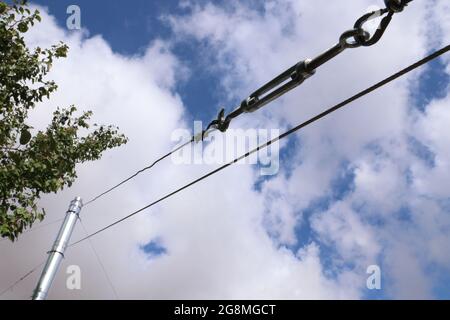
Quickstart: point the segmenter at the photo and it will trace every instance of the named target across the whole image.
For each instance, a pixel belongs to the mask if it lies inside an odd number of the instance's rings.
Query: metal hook
[[[354,26],[355,29],[363,29],[363,25],[369,21],[377,18],[387,13],[387,16],[383,18],[381,22],[373,36],[368,38],[358,35],[354,37],[356,43],[362,46],[371,46],[377,43],[381,38],[386,30],[392,19],[394,12],[389,10],[388,8],[385,8],[368,13],[363,16],[357,20]]]
[[[251,94],[247,99],[243,100],[239,106],[226,116],[224,109],[220,110],[218,117],[209,124],[205,132],[207,132],[212,127],[224,133],[228,128],[232,120],[244,113],[253,112],[288,92],[302,83],[305,79],[314,74],[315,70],[320,66],[327,62],[348,48],[356,48],[362,46],[369,46],[373,45],[379,41],[383,35],[391,21],[394,14],[403,10],[412,0],[385,0],[386,8],[371,12],[364,15],[356,21],[354,28],[343,33],[339,39],[339,43],[313,59],[308,59],[300,62],[286,70],[264,85]],[[365,23],[381,16],[387,14],[380,23],[377,30],[372,37],[369,32],[365,31],[363,27]]]

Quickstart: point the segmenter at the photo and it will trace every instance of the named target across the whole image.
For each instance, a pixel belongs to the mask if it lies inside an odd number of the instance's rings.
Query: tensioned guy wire
[[[448,45],[433,53],[421,60],[400,71],[355,95],[348,99],[330,108],[310,119],[294,127],[275,138],[258,147],[236,159],[180,188],[155,201],[150,204],[107,226],[69,245],[70,248],[100,233],[137,214],[145,210],[193,185],[222,170],[279,140],[284,138],[334,112],[370,93],[410,72],[431,61],[437,58],[450,50],[450,45]],[[37,270],[41,266],[45,263],[45,260],[32,269],[7,288],[0,293],[0,297],[13,288],[22,281]]]
[[[64,218],[61,218],[44,224],[38,224],[37,226],[27,230],[26,229],[23,233],[22,231],[22,235],[24,234],[31,233],[38,230],[55,224],[64,220]],[[3,238],[5,239],[1,239],[0,242],[6,241],[10,239],[7,238]]]
[[[29,271],[12,284],[1,292],[0,295],[1,296],[2,296],[12,289],[25,279],[36,271],[42,266],[43,266],[47,259],[44,259],[43,261],[34,267]]]
[[[347,49],[372,46],[380,40],[390,23],[395,14],[403,11],[408,4],[414,0],[384,0],[386,7],[383,9],[373,11],[364,15],[358,19],[354,25],[353,29],[348,30],[341,35],[337,44],[313,59],[307,59],[297,63],[274,78],[248,96],[248,98],[243,100],[237,108],[225,116],[225,109],[221,109],[216,119],[212,121],[200,135],[200,140],[211,130],[218,130],[225,132],[228,128],[232,120],[245,113],[250,113],[259,109],[290,91],[297,87],[307,79],[315,74],[316,69],[332,59]],[[85,206],[90,204],[134,178],[141,173],[150,169],[159,162],[198,139],[199,138],[194,136],[187,142],[156,160],[153,164],[144,168],[102,193],[87,202]],[[372,36],[363,28],[364,24],[371,20],[387,14],[387,16],[383,18],[377,30]]]
[[[111,279],[104,265],[101,260],[99,255],[93,244],[91,240],[89,239],[88,241],[91,248],[101,268],[110,287],[117,301],[118,299],[119,301],[119,296],[114,285],[113,284]],[[79,220],[85,234],[86,235],[88,234],[87,230],[84,224],[80,218]]]
[[[43,261],[34,267],[12,284],[1,292],[0,293],[0,297],[2,296],[11,290],[21,282],[23,281],[36,271],[45,264],[45,263],[47,259],[44,259]],[[89,239],[89,243],[92,250],[97,259],[98,262],[105,276],[105,277],[109,284],[116,299],[116,300],[120,300],[117,292],[99,256],[95,248],[90,240]],[[80,224],[81,224],[85,234],[87,235],[88,234],[86,229],[80,218]],[[56,221],[52,222],[55,223]]]
[[[218,119],[211,122],[207,129],[202,134],[208,131],[210,127],[225,132],[231,120],[245,112],[253,112],[299,85],[306,79],[314,74],[316,68],[333,58],[348,48],[355,48],[361,46],[370,46],[378,42],[389,24],[394,14],[402,11],[413,0],[385,0],[386,8],[369,13],[358,19],[352,30],[347,31],[342,34],[337,45],[313,59],[307,59],[298,63],[281,74],[250,95],[238,108],[225,117],[223,108],[219,114]],[[363,91],[289,130],[278,137],[264,144],[234,160],[157,200],[150,204],[70,245],[75,245],[127,219],[193,185],[222,170],[281,139],[317,121],[331,113],[372,92],[394,80],[449,51],[450,46],[446,46],[423,59]],[[140,170],[133,175],[87,202],[86,205],[90,204],[133,178],[144,171],[149,169],[178,150],[196,140],[194,136],[190,141],[161,157],[149,166]],[[372,37],[362,28],[363,24],[377,16],[388,13],[387,17],[383,18],[377,31]],[[12,288],[36,270],[43,262],[2,292],[0,296]]]
[[[71,244],[70,247],[75,245],[96,235],[116,225],[149,208],[170,197],[219,172],[258,151],[265,148],[273,143],[286,137],[315,122],[355,101],[397,79],[406,74],[421,66],[442,55],[450,50],[450,45],[449,45],[433,53],[421,60],[396,73],[368,88],[345,100],[287,131],[275,138],[263,144],[241,156],[208,173],[176,190],[141,208],[93,233]]]
[[[153,162],[153,163],[146,167],[138,171],[124,180],[98,195],[93,198],[84,204],[84,207],[92,203],[107,194],[116,189],[127,182],[131,180],[137,176],[141,173],[150,169],[158,163],[170,156],[181,149],[188,145],[194,141],[194,137],[191,140],[185,143],[164,155],[159,158]]]

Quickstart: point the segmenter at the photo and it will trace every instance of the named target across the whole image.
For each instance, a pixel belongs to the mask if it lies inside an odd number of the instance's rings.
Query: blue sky
[[[172,0],[160,1],[133,0],[131,5],[125,5],[120,1],[96,1],[80,0],[76,2],[82,9],[82,26],[90,31],[90,36],[99,34],[104,38],[115,52],[126,55],[137,55],[142,54],[145,48],[155,39],[169,39],[173,36],[173,32],[163,17],[170,14],[181,14],[189,12],[180,7],[179,1]],[[209,50],[198,43],[183,42],[174,42],[173,52],[193,70],[194,76],[178,84],[177,89],[191,114],[192,118],[206,122],[214,118],[221,103],[238,103],[238,101],[225,101],[220,87],[221,75],[213,72],[201,62],[202,50]],[[421,110],[433,99],[445,96],[450,79],[449,75],[443,72],[444,65],[440,59],[431,62],[422,74],[412,97],[415,106]],[[67,19],[66,8],[74,1],[63,0],[59,1],[37,0],[35,3],[48,7],[51,14],[56,17],[60,26],[64,27]],[[227,106],[229,111],[233,106]]]
[[[173,28],[163,17],[168,15],[181,17],[192,14],[191,10],[181,8],[177,1],[152,1],[138,0],[129,2],[117,1],[88,1],[80,0],[75,3],[80,6],[82,14],[82,26],[90,32],[89,36],[101,35],[116,54],[132,57],[144,55],[149,45],[158,38],[170,42],[170,50],[183,64],[189,67],[191,75],[187,80],[179,79],[172,90],[179,94],[186,109],[188,123],[193,119],[208,122],[214,117],[221,106],[231,109],[239,100],[226,94],[222,81],[229,75],[219,72],[220,68],[216,68],[209,65],[214,59],[204,59],[210,54],[214,55],[217,48],[211,45],[211,40],[206,37],[182,37],[176,41],[177,35]],[[344,158],[337,163],[328,189],[323,192],[299,210],[298,214],[302,216],[302,221],[293,225],[297,242],[292,243],[278,242],[277,236],[272,235],[275,243],[294,252],[312,243],[320,243],[320,261],[328,278],[333,278],[345,270],[351,270],[354,266],[352,260],[348,259],[341,263],[335,263],[342,258],[334,242],[325,241],[323,235],[316,232],[312,225],[331,211],[336,204],[350,196],[357,188],[357,165],[353,160]],[[444,69],[445,65],[443,61],[435,61],[420,73],[418,81],[409,83],[409,107],[423,114],[427,113],[427,106],[434,100],[444,98],[448,92],[450,78]],[[301,139],[291,139],[282,152],[281,157],[282,175],[289,181],[300,163],[298,155],[303,149],[308,150]],[[433,275],[432,290],[435,298],[450,299],[450,282],[444,268],[428,263],[425,268],[428,275]],[[412,154],[423,161],[429,167],[435,166],[435,155],[429,146],[415,137],[415,132],[411,132],[408,146]],[[163,246],[166,242],[157,235],[139,246],[152,260],[171,254],[171,248]],[[380,252],[376,262],[386,271],[383,275],[383,291],[364,291],[361,297],[369,299],[393,298],[393,293],[385,290],[395,274],[390,274],[388,267],[384,268],[386,262]],[[48,7],[50,14],[56,17],[60,27],[64,28],[67,18],[66,7],[74,2],[65,0],[53,1],[36,1],[33,2]],[[363,205],[351,207],[357,212],[367,214],[364,222],[372,226],[382,226],[386,217],[371,215],[372,207]],[[403,206],[394,213],[405,229],[414,228],[409,223],[410,212],[408,206]],[[278,176],[270,178],[259,178],[252,188],[263,195],[265,182],[277,184],[281,178]],[[369,153],[377,155],[375,163],[383,157],[376,153],[384,152],[384,147],[373,143],[365,146]],[[258,78],[258,83],[248,85],[254,89],[269,78]],[[280,119],[277,114],[270,114],[278,126]],[[252,1],[257,12],[263,12],[257,3]],[[224,2],[214,2],[219,8]],[[282,199],[284,190],[278,190]],[[426,51],[431,51],[435,47],[428,47]],[[297,62],[293,60],[286,63],[291,64]],[[294,59],[301,59],[306,57],[299,56]],[[336,30],[330,30],[335,36]],[[209,1],[198,1],[203,4]]]
[[[144,50],[153,40],[158,38],[169,39],[174,36],[171,29],[162,17],[169,14],[184,14],[184,10],[179,6],[178,1],[171,0],[165,1],[153,1],[137,0],[125,3],[121,1],[85,1],[81,0],[76,3],[82,8],[82,25],[93,35],[99,34],[107,41],[115,52],[130,56],[142,54]],[[191,118],[206,121],[212,119],[219,108],[219,103],[232,102],[220,100],[225,98],[221,93],[220,82],[222,78],[220,73],[211,72],[212,69],[204,65],[201,60],[202,54],[201,50],[208,50],[207,46],[202,47],[201,43],[192,43],[188,41],[176,42],[172,49],[178,58],[188,65],[194,75],[187,81],[180,82],[176,88],[188,109]],[[415,106],[421,111],[425,111],[426,106],[431,100],[445,96],[449,83],[449,77],[443,70],[444,66],[441,61],[435,61],[427,66],[426,72],[422,73],[415,92],[411,98]],[[322,209],[327,206],[327,202],[336,201],[352,187],[354,176],[352,170],[348,168],[347,164],[343,164],[337,173],[333,185],[331,198],[319,199],[303,212],[308,218],[308,212]],[[60,25],[64,27],[67,17],[65,10],[73,1],[63,0],[59,1],[34,1],[48,7],[50,14],[56,16]],[[303,224],[297,231],[298,242],[294,250],[314,240],[315,236],[308,224]],[[416,141],[412,140],[411,144],[417,154],[428,162],[432,162],[432,156],[425,146]],[[152,255],[164,254],[166,250],[153,240],[141,248]],[[450,298],[450,284],[447,285],[438,285],[435,289],[438,298]],[[324,264],[334,254],[332,246],[328,248],[324,246],[321,254]],[[283,150],[282,165],[288,165],[288,158],[284,155],[289,155],[296,146],[291,143]],[[367,298],[381,298],[390,297],[383,292],[375,291],[367,294]]]
[[[145,49],[153,40],[161,38],[166,39],[174,35],[169,26],[161,19],[165,15],[184,12],[175,0],[159,1],[134,0],[128,5],[124,5],[122,1],[93,1],[83,0],[75,2],[82,8],[82,26],[88,29],[91,35],[101,35],[110,45],[115,52],[126,55],[142,54]],[[175,45],[173,49],[179,59],[185,62],[195,71],[195,75],[186,82],[179,82],[177,89],[195,120],[209,121],[217,114],[218,106],[221,100],[219,85],[220,77],[214,75],[209,68],[205,68],[201,64],[201,48],[197,44],[182,42]],[[48,7],[50,13],[56,17],[60,26],[64,27],[67,19],[66,8],[74,2],[63,0],[61,1],[34,1],[34,2]]]

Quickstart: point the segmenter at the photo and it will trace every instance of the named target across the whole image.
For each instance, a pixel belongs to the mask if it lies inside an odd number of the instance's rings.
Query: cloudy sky
[[[53,299],[255,299],[398,299],[405,298],[450,299],[450,104],[450,55],[446,56],[296,134],[280,149],[280,168],[276,175],[261,178],[258,166],[236,165],[136,216],[68,250],[48,298]],[[229,111],[252,91],[297,61],[312,57],[333,45],[342,32],[352,27],[355,20],[374,6],[383,6],[383,0],[343,1],[316,0],[226,1],[79,1],[82,31],[66,29],[66,9],[73,1],[41,1],[33,2],[42,11],[43,21],[26,38],[31,46],[48,46],[62,40],[70,46],[69,58],[56,64],[50,76],[60,85],[57,94],[37,108],[31,119],[37,128],[45,125],[56,107],[74,104],[81,110],[93,110],[95,123],[116,124],[131,140],[126,146],[106,152],[101,161],[80,165],[78,183],[59,194],[45,196],[40,203],[48,213],[44,224],[62,218],[71,199],[80,195],[85,201],[146,165],[175,145],[170,136],[178,128],[192,129],[194,120],[210,121],[222,106]],[[450,42],[450,4],[445,0],[413,1],[403,13],[396,15],[384,38],[374,47],[349,50],[321,68],[299,88],[257,112],[244,115],[231,125],[236,128],[286,129],[301,122],[374,83]],[[89,234],[215,168],[207,165],[175,165],[169,160],[82,210],[82,221]],[[18,242],[0,241],[0,291],[45,259],[59,226],[54,224],[23,235]],[[1,299],[29,299],[41,269],[4,294]],[[66,289],[67,267],[71,265],[81,266],[82,290]],[[369,290],[366,286],[368,266],[379,265],[382,276],[381,290]],[[78,224],[72,239],[79,239],[86,234]],[[96,250],[111,283],[96,258],[91,244]]]

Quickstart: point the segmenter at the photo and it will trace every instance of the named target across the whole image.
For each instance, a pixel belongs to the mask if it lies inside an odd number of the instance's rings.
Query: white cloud
[[[357,297],[356,289],[343,290],[323,275],[316,245],[305,248],[297,255],[274,245],[262,225],[263,198],[253,190],[254,174],[250,167],[238,166],[118,226],[94,238],[93,242],[121,298],[286,298]],[[174,91],[180,64],[164,42],[158,41],[151,44],[143,56],[125,57],[114,53],[100,36],[84,37],[67,33],[59,29],[48,15],[44,14],[42,28],[38,27],[29,37],[29,44],[45,46],[58,40],[64,40],[70,47],[69,58],[56,64],[51,75],[60,88],[51,101],[43,104],[32,117],[36,127],[44,125],[54,107],[72,104],[94,111],[96,122],[117,124],[130,139],[129,145],[116,150],[108,151],[101,161],[79,166],[79,179],[72,188],[59,194],[45,197],[41,204],[47,208],[49,221],[60,217],[73,197],[80,194],[86,199],[128,175],[131,170],[141,168],[167,149],[170,135],[173,129],[183,125],[183,104]],[[143,205],[197,176],[209,168],[201,167],[173,166],[169,161],[160,165],[150,174],[144,174],[120,190],[82,210],[82,218],[88,230],[93,231]],[[77,247],[70,248],[50,294],[49,298],[113,298],[112,293],[86,241]],[[43,258],[57,229],[57,225],[40,232],[27,234],[16,244],[2,243],[1,283],[6,283],[22,274],[28,266]],[[68,291],[65,287],[65,267],[70,264],[79,264],[82,271],[82,291]],[[150,261],[138,247],[158,237],[167,250],[167,255]],[[4,298],[22,298],[29,294],[37,278],[37,273],[7,294]],[[77,228],[73,239],[83,236],[82,229]]]
[[[423,271],[427,263],[448,264],[450,258],[444,249],[449,243],[449,215],[433,200],[449,196],[443,187],[448,155],[445,101],[435,102],[419,120],[412,122],[408,97],[408,81],[404,79],[303,131],[298,152],[289,159],[293,171],[286,175],[282,173],[263,185],[261,194],[253,189],[255,178],[251,168],[243,166],[232,168],[94,238],[93,242],[121,298],[358,298],[364,295],[367,264],[382,263],[391,280],[386,290],[395,297],[430,296],[433,278]],[[183,126],[184,107],[174,88],[176,83],[190,74],[164,41],[153,41],[143,56],[127,57],[115,54],[102,37],[85,37],[63,32],[48,15],[30,38],[30,42],[44,46],[59,40],[67,41],[71,49],[69,58],[55,66],[52,76],[60,86],[51,103],[46,103],[34,117],[40,123],[49,117],[48,109],[73,103],[94,111],[96,122],[117,124],[131,140],[127,146],[106,153],[101,161],[80,166],[78,183],[69,190],[43,200],[51,219],[61,216],[73,195],[90,196],[113,184],[166,151],[172,129]],[[223,85],[230,98],[242,98],[258,86],[298,60],[312,56],[336,42],[340,32],[351,27],[356,19],[373,1],[338,2],[273,0],[265,3],[263,13],[236,2],[221,7],[213,4],[202,6],[184,3],[193,10],[186,15],[167,17],[179,40],[200,40],[206,43],[211,59],[224,76]],[[315,76],[284,99],[238,121],[235,126],[278,126],[300,122],[327,106],[358,91],[424,55],[427,41],[423,26],[427,12],[423,3],[415,2],[397,16],[382,41],[374,47],[350,50],[320,69]],[[143,175],[111,196],[83,209],[83,218],[89,231],[95,230],[196,177],[209,168],[201,166],[172,166],[169,160],[150,173]],[[50,245],[56,227],[26,235],[16,245],[1,243],[0,283],[9,283],[42,257]],[[83,291],[66,291],[63,267],[55,283],[50,298],[111,298],[111,292],[88,246],[85,242],[69,251],[65,264],[80,264],[83,274]],[[355,170],[355,186],[342,201],[332,203],[328,209],[312,215],[312,229],[318,238],[295,253],[282,246],[295,243],[295,223],[304,223],[302,212],[316,199],[330,196],[332,183],[342,170],[344,161],[351,163],[345,170]],[[407,134],[412,134],[432,148],[438,160],[434,170],[422,166],[405,145]],[[336,263],[355,264],[353,269],[338,269],[336,277],[330,277],[320,258],[323,244],[333,245],[338,255]],[[160,238],[168,253],[157,259],[148,259],[138,246]],[[21,298],[34,286],[35,275],[6,296]],[[410,222],[398,220],[395,211],[405,205],[411,208]],[[413,183],[409,184],[403,171],[412,169]],[[370,224],[373,218],[386,220],[385,226]],[[376,142],[384,157],[366,145]],[[82,237],[79,227],[73,238]],[[367,210],[357,210],[362,202]],[[447,31],[444,19],[439,25]]]
[[[265,185],[264,192],[272,203],[268,208],[273,231],[280,242],[293,244],[295,221],[302,221],[302,209],[306,209],[312,201],[328,196],[332,182],[339,174],[343,161],[351,162],[344,170],[353,170],[355,175],[354,186],[342,203],[332,204],[328,210],[313,218],[313,226],[323,242],[331,241],[348,263],[359,263],[354,270],[365,268],[367,263],[376,259],[380,248],[387,248],[378,258],[379,262],[388,261],[391,277],[386,293],[394,297],[417,296],[430,296],[434,277],[424,272],[427,265],[438,261],[441,268],[446,266],[446,255],[436,243],[450,244],[445,229],[421,220],[434,214],[417,213],[424,200],[422,196],[432,197],[437,215],[442,222],[447,220],[446,208],[438,205],[439,201],[448,198],[447,177],[448,134],[445,120],[449,114],[447,98],[428,107],[425,115],[412,112],[409,87],[420,73],[415,72],[305,130],[301,136],[299,153],[288,160],[298,163],[289,176],[280,175]],[[257,12],[236,1],[224,8],[212,5],[193,7],[193,14],[170,20],[173,27],[180,33],[209,43],[212,50],[213,62],[226,71],[224,87],[243,97],[263,82],[300,59],[310,57],[333,44],[341,32],[351,27],[357,14],[372,5],[372,1],[346,3],[323,1],[269,1],[262,12]],[[280,102],[271,105],[238,124],[250,126],[259,123],[286,122],[296,124],[316,113],[415,61],[426,54],[428,44],[445,43],[448,26],[446,16],[449,12],[445,1],[438,1],[432,6],[415,1],[401,14],[396,15],[388,31],[377,46],[350,50],[318,70],[317,74]],[[399,212],[408,206],[411,213],[411,225],[417,232],[416,237],[422,240],[430,237],[440,240],[423,241],[413,250],[404,254],[413,265],[408,269],[407,263],[395,263],[396,248],[407,246],[410,239]],[[408,149],[408,136],[414,136],[436,154],[436,168],[430,169]],[[364,258],[359,260],[355,258],[355,251]],[[431,249],[433,254],[427,257],[424,253]],[[370,222],[379,220],[381,225]]]
[[[341,253],[344,260],[360,266],[365,266],[364,270],[370,265],[377,261],[377,256],[380,252],[380,246],[373,228],[362,221],[357,212],[348,207],[348,203],[342,202],[337,202],[329,209],[320,215],[313,218],[313,228],[326,243],[331,244]]]

